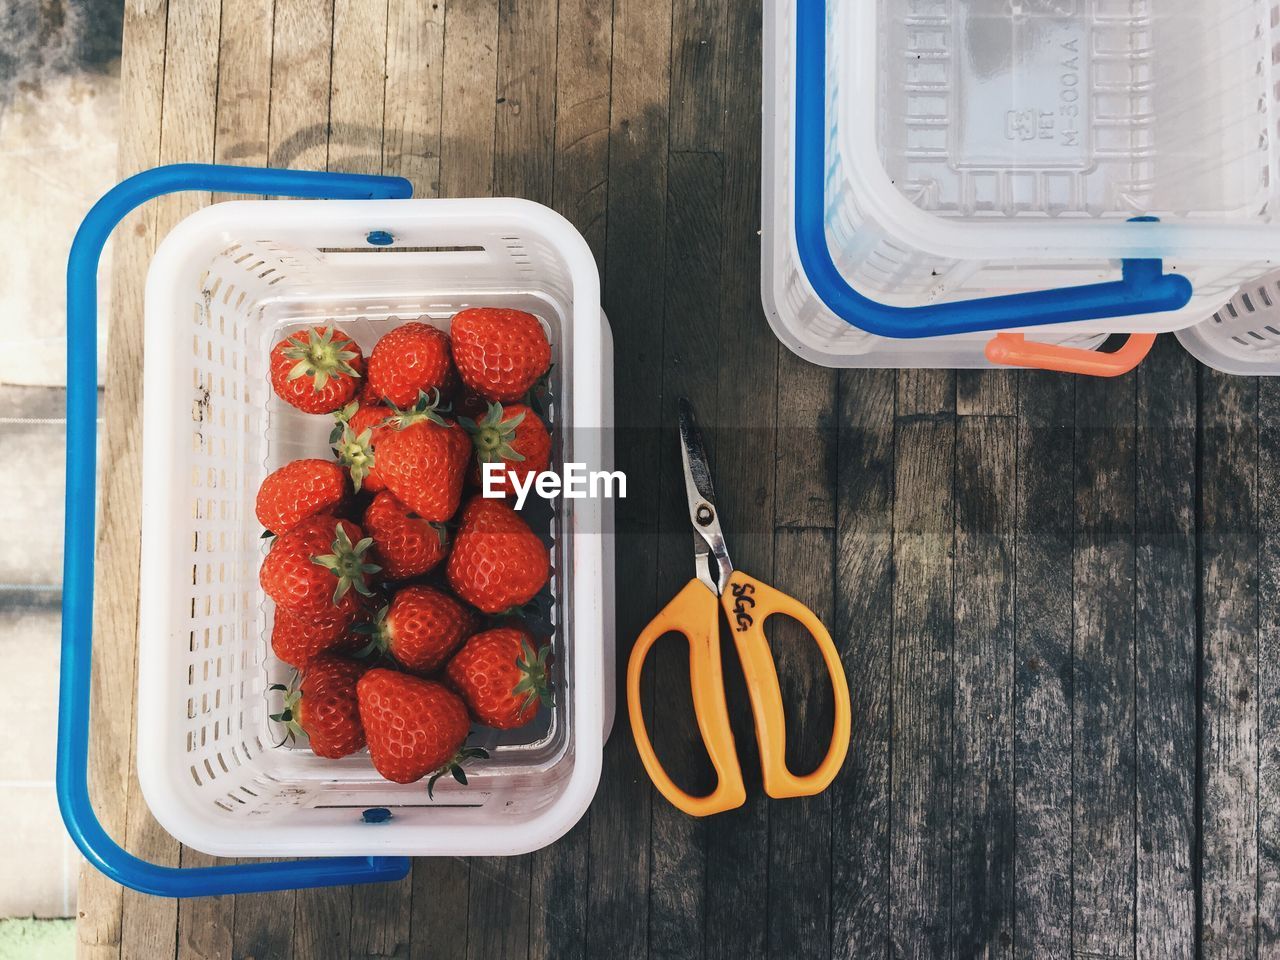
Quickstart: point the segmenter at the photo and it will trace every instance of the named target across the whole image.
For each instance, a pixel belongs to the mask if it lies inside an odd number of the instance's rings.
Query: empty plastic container
[[[788,346],[815,362],[831,365],[970,366],[990,363],[990,331],[1024,330],[1035,339],[1090,349],[1108,332],[1169,331],[1197,324],[1280,255],[1280,234],[1271,214],[1278,182],[1275,151],[1277,26],[1269,3],[1184,0],[779,0],[766,5],[764,300],[773,328]],[[1037,351],[1030,343],[1014,361],[1036,367]]]

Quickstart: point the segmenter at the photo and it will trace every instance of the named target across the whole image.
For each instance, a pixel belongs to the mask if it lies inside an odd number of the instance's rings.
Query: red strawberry
[[[271,719],[284,723],[291,739],[302,732],[308,736],[312,753],[323,758],[340,759],[365,747],[365,735],[360,719],[356,685],[366,668],[360,663],[328,655],[320,655],[313,660],[305,672],[299,688],[287,694],[284,707],[280,713],[271,715]],[[280,685],[273,685],[272,689],[285,689]]]
[[[387,429],[387,423],[394,413],[391,409],[376,403],[360,401],[349,404],[335,415],[335,427],[330,436],[338,462],[349,470],[354,489],[375,492],[385,489],[385,484],[375,466],[376,444]]]
[[[412,783],[432,773],[428,786],[429,797],[437,779],[448,771],[463,785],[467,780],[460,764],[469,758],[488,756],[482,749],[463,747],[470,723],[465,705],[455,694],[439,683],[376,667],[364,674],[357,685],[359,709],[367,737],[371,761],[380,775],[395,783]]]
[[[464,386],[455,393],[452,405],[453,414],[461,421],[463,417],[477,420],[483,418],[488,412],[490,403],[482,395]]]
[[[536,317],[523,311],[494,308],[468,308],[455,315],[450,329],[455,363],[464,383],[491,401],[515,401],[524,396],[551,365],[551,350],[547,337]]]
[[[260,584],[278,607],[298,616],[314,617],[354,611],[357,605],[356,593],[369,593],[368,577],[381,569],[365,561],[364,556],[373,541],[363,538],[360,528],[352,522],[323,515],[305,519],[292,530],[278,537],[260,569]]]
[[[392,419],[392,427],[379,438],[377,450],[377,467],[382,480],[396,497],[424,520],[443,523],[453,516],[460,500],[470,444],[464,431],[455,423],[447,421],[435,412],[434,404],[424,394],[413,409],[399,414]]]
[[[447,554],[448,536],[443,524],[430,522],[419,517],[387,490],[375,496],[364,514],[364,528],[374,540],[374,548],[384,572],[390,579],[405,579],[426,573],[439,564]]]
[[[282,608],[275,611],[270,644],[276,657],[283,662],[303,671],[317,655],[327,652],[355,652],[365,645],[368,638],[349,631],[357,612],[353,609],[340,610],[314,617],[298,617]]]
[[[309,413],[327,413],[337,410],[355,397],[364,373],[364,359],[359,347],[348,335],[334,327],[316,327],[294,333],[274,346],[270,356],[270,378],[276,394],[296,408]]]
[[[372,398],[384,400],[400,408],[415,403],[420,393],[444,390],[453,366],[449,338],[443,331],[422,322],[410,322],[394,329],[381,338],[371,352],[368,363],[369,394]]]
[[[460,524],[446,568],[448,581],[459,597],[486,613],[496,613],[528,603],[546,583],[549,577],[549,557],[547,549],[519,515],[502,501],[476,496],[470,500],[461,515]]]
[[[477,634],[468,639],[449,662],[445,674],[449,685],[463,697],[472,715],[478,722],[497,729],[520,728],[534,718],[539,704],[553,706],[547,673],[547,658],[551,647],[545,646],[535,653],[530,636],[522,628],[500,627]]]
[[[318,514],[333,512],[347,492],[346,478],[342,469],[331,461],[319,459],[305,459],[291,462],[269,474],[260,485],[256,500],[256,515],[262,526],[272,533],[279,534],[286,532],[308,517]]]
[[[375,642],[379,649],[390,654],[398,663],[411,672],[427,674],[439,669],[477,625],[476,617],[470,610],[445,593],[430,586],[408,586],[396,593],[392,603],[379,614]]]
[[[526,476],[546,471],[549,465],[551,449],[551,437],[542,421],[529,407],[519,403],[505,406],[495,403],[490,405],[484,418],[479,421],[463,418],[458,421],[471,435],[476,461],[472,469],[472,482],[478,484],[484,482],[483,464],[488,463],[502,464],[503,471],[493,489],[505,493],[511,492],[511,482],[506,473],[514,473],[522,482]]]

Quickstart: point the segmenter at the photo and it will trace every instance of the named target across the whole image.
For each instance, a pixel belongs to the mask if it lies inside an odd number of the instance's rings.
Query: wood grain
[[[1191,958],[1195,952],[1196,928],[1195,869],[1197,838],[1195,792],[1196,746],[1196,545],[1195,541],[1196,427],[1196,364],[1169,338],[1163,338],[1137,373],[1137,460],[1135,672],[1136,692],[1136,953],[1140,960]]]
[[[1132,376],[1107,380],[1080,380],[1076,386],[1074,594],[1073,599],[1072,821],[1073,949],[1085,955],[1125,957],[1133,954],[1134,840],[1134,656],[1135,390]]]
[[[1013,690],[1017,419],[998,413],[1007,409],[1008,397],[982,391],[969,395],[968,414],[957,419],[955,463],[954,684],[951,896],[955,905],[951,953],[956,957],[1013,957],[1014,875]]]
[[[1202,857],[1200,930],[1203,956],[1212,958],[1254,955],[1257,950],[1258,802],[1257,670],[1258,666],[1257,411],[1258,381],[1200,370],[1200,511],[1201,749],[1200,753]]]
[[[890,889],[893,905],[889,920],[891,950],[903,957],[943,956],[950,946],[952,913],[950,828],[952,787],[953,637],[953,588],[955,429],[955,377],[952,371],[903,371],[898,374],[895,429],[894,610],[891,692],[893,705],[891,786]]]
[[[1075,446],[1074,427],[1075,383],[1070,379],[1042,373],[1024,373],[1019,380],[1018,494],[1015,603],[1014,739],[1015,763],[1015,956],[1070,957],[1072,948],[1071,805],[1072,639],[1074,475]]]
[[[852,732],[849,757],[832,787],[832,956],[846,960],[888,955],[890,911],[891,759],[895,707],[892,688],[894,612],[895,372],[883,370],[842,371],[837,384],[838,474],[835,613],[832,628],[851,690]]]

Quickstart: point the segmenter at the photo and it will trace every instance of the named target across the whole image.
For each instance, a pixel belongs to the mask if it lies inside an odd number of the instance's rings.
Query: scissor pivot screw
[[[708,505],[699,505],[695,513],[695,519],[698,524],[702,526],[709,525],[714,519],[714,512]]]

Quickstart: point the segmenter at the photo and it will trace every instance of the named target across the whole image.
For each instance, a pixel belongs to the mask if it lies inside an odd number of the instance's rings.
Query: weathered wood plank
[[[1017,412],[1017,395],[1018,371],[1006,369],[956,370],[956,394],[957,414],[965,415],[1015,416]]]
[[[215,160],[220,163],[262,165],[266,163],[270,128],[271,76],[274,0],[222,0],[215,127]]]
[[[418,198],[439,195],[445,22],[445,5],[443,1],[389,0],[387,16],[386,76],[384,98],[383,173],[407,177],[412,181]]]
[[[511,857],[473,858],[471,862],[470,894],[467,943],[467,957],[471,960],[487,960],[500,957],[506,960],[519,960],[528,956],[529,920],[530,860],[528,856]]]
[[[106,369],[124,372],[107,378],[103,408],[105,435],[100,444],[100,479],[102,501],[96,542],[94,641],[88,771],[89,792],[103,829],[119,842],[125,842],[128,798],[137,781],[130,768],[134,709],[140,507],[138,491],[141,446],[138,431],[127,426],[137,423],[141,407],[142,378],[127,372],[143,369],[142,299],[146,269],[155,241],[153,209],[146,208],[127,217],[116,231],[112,246],[112,282],[109,318],[99,320],[111,323]],[[118,166],[121,179],[155,165],[159,160],[167,5],[163,0],[134,0],[125,7],[121,113],[131,120],[121,128]],[[103,960],[121,956],[124,890],[91,867],[81,867],[77,895],[77,956],[84,960]]]
[[[953,853],[951,883],[954,911],[951,956],[958,958],[1009,958],[1013,956],[1014,907],[1013,672],[1017,419],[986,412],[1006,409],[1007,396],[970,395],[970,415],[958,418],[956,450],[955,590],[953,608],[955,634],[952,826]]]
[[[1015,607],[1015,876],[1016,890],[1015,956],[1024,957],[1065,957],[1071,955],[1071,824],[1072,574],[1072,545],[1074,506],[1074,380],[1053,373],[1024,372],[1019,377],[1018,472]]]
[[[1258,802],[1257,671],[1258,667],[1257,380],[1234,377],[1204,368],[1200,371],[1200,550],[1199,565],[1201,608],[1201,749],[1200,760],[1202,859],[1200,932],[1204,957],[1253,956],[1257,950]]]
[[[1118,957],[1133,956],[1134,872],[1134,555],[1135,489],[1134,434],[1135,389],[1133,377],[1106,380],[1079,378],[1076,387],[1075,527],[1073,627],[1074,631],[1072,822],[1073,948],[1078,953]]]
[[[1137,839],[1136,948],[1138,960],[1190,960],[1196,949],[1195,866],[1196,848],[1195,796],[1196,740],[1195,511],[1196,363],[1170,338],[1162,338],[1137,373],[1137,413],[1136,618],[1135,622]]]
[[[896,374],[890,370],[858,370],[839,373],[836,422],[838,463],[835,610],[831,630],[841,653],[851,693],[852,737],[847,761],[830,789],[832,812],[832,869],[831,896],[832,957],[847,960],[889,955],[890,756],[894,716],[890,681],[893,643],[894,424]]]
[[[292,960],[325,960],[330,957],[348,957],[352,951],[353,915],[353,888],[333,887],[297,891],[293,907],[292,920],[294,931],[292,943]],[[239,909],[256,909],[254,905],[245,903],[252,897],[245,896],[237,898]]]
[[[586,238],[603,273],[607,219],[613,17],[611,7],[588,0],[562,0],[558,16],[554,174],[554,205]]]
[[[669,159],[663,342],[663,441],[656,464],[659,490],[658,608],[681,589],[693,573],[688,516],[676,431],[678,396],[689,397],[698,415],[714,465],[718,435],[716,379],[703,374],[714,367],[719,344],[712,318],[719,316],[723,170],[718,156],[708,153],[672,153]],[[689,817],[655,793],[651,825],[650,924],[651,954],[672,957],[697,957],[703,955],[706,918],[706,821]],[[696,796],[711,791],[715,782],[692,711],[687,644],[680,638],[658,643],[650,656],[648,667],[656,697],[650,732],[655,750],[674,782]]]
[[[553,166],[557,83],[556,72],[557,0],[500,0],[499,19],[495,132],[495,168],[494,191],[496,195],[521,197],[550,204],[553,194]]]
[[[1258,668],[1256,692],[1258,699],[1258,858],[1258,958],[1275,956],[1280,950],[1280,382],[1273,378],[1260,378],[1258,386],[1258,515],[1259,521]]]
[[[469,897],[470,869],[467,861],[460,858],[415,859],[412,874],[413,885],[410,960],[464,960],[468,950],[467,914]]]
[[[328,94],[329,100],[326,164],[328,170],[376,175],[383,170],[385,107],[387,81],[388,0],[335,0],[332,7],[332,51]]]
[[[232,957],[235,898],[231,896],[184,899],[177,903],[177,944],[176,955],[179,960],[220,960]],[[194,868],[217,865],[226,862],[183,847],[180,859],[182,868]],[[151,904],[144,901],[137,909],[149,909]]]
[[[944,956],[950,942],[952,917],[950,827],[953,642],[952,612],[954,523],[955,379],[953,371],[903,371],[898,373],[895,454],[894,553],[895,566],[892,683],[893,723],[890,939],[894,954],[906,957]]]
[[[656,473],[661,467],[662,323],[665,277],[661,252],[666,231],[670,0],[617,0],[613,7],[611,102],[608,150],[607,231],[603,279],[605,308],[613,328],[618,375],[615,382],[616,442],[617,467],[634,479],[628,497],[617,504],[617,681],[615,686],[619,718],[604,755],[602,781],[591,812],[587,955],[633,960],[649,957],[650,818],[654,795],[626,727],[625,663],[635,637],[668,598],[656,591],[658,488]],[[651,684],[644,689],[647,721],[653,721]],[[639,250],[643,269],[635,269]]]
[[[493,172],[498,34],[498,0],[454,0],[446,3],[440,159],[440,195],[448,197],[489,196],[493,187]]]

